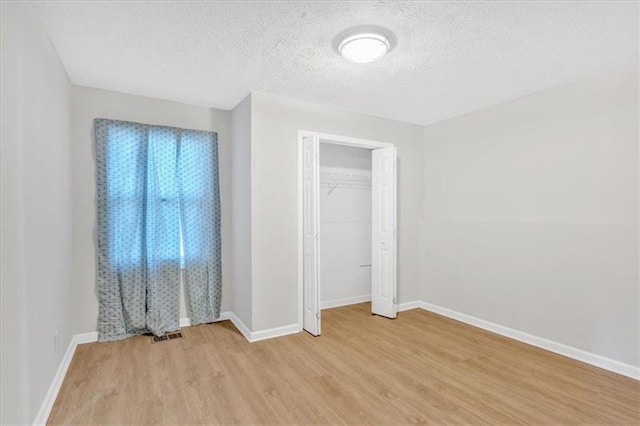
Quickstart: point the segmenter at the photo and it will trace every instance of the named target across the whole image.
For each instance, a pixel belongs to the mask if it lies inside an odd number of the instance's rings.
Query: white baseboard
[[[76,346],[79,344],[81,344],[97,342],[98,338],[98,332],[87,332],[89,333],[76,334],[73,338],[75,341]]]
[[[248,342],[255,342],[268,339],[296,333],[301,331],[301,327],[297,324],[293,324],[285,326],[269,329],[257,331],[251,331],[243,321],[232,312],[222,312],[219,319],[215,322],[227,320],[230,320],[233,324]],[[180,318],[180,327],[186,327],[191,325],[190,318]]]
[[[413,301],[411,302],[407,302],[396,305],[396,308],[398,312],[400,312],[418,308],[421,308],[421,301]]]
[[[229,318],[238,331],[244,336],[247,341],[252,342],[252,333],[251,331],[243,321],[232,312],[230,312],[230,318]]]
[[[65,377],[77,345],[76,336],[73,336],[57,370],[55,375],[36,416],[33,422],[34,425],[45,425],[47,421],[61,386]]]
[[[583,350],[501,325],[423,301],[412,302],[423,309],[500,335],[544,349],[600,368],[638,380],[640,380],[640,367],[631,365]]]
[[[280,327],[252,332],[251,337],[250,342],[254,342],[297,333],[302,331],[302,327],[297,323]]]
[[[96,331],[87,333],[77,334],[73,336],[63,357],[45,397],[33,422],[34,425],[45,425],[47,421],[65,377],[76,349],[79,344],[89,343],[97,341],[98,335]]]
[[[213,322],[217,322],[231,319],[231,315],[234,315],[230,312],[221,312],[219,318]],[[179,319],[179,326],[182,327],[186,327],[191,326],[191,323],[190,318],[186,317]]]
[[[321,302],[321,310],[350,305],[367,302],[371,301],[371,295],[361,295],[363,296],[358,296],[340,299],[338,299]]]

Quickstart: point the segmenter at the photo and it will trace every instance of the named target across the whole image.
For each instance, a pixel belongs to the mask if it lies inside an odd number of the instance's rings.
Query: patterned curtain
[[[179,302],[180,282],[184,282],[188,310],[192,324],[211,322],[219,317],[221,294],[220,208],[217,157],[217,133],[102,119],[95,119],[95,126],[97,163],[98,257],[99,341],[115,340],[148,332],[160,335],[179,329]]]

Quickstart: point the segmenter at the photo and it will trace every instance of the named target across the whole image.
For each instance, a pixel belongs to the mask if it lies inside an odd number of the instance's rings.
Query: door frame
[[[395,146],[393,143],[384,142],[318,132],[303,130],[299,130],[298,133],[298,257],[298,325],[300,330],[303,330],[304,320],[304,306],[304,285],[303,256],[304,252],[303,217],[304,198],[303,173],[303,138],[310,136],[314,136],[318,138],[320,143],[329,143],[333,144],[373,150],[383,148],[387,148]],[[397,289],[394,298],[397,298]]]

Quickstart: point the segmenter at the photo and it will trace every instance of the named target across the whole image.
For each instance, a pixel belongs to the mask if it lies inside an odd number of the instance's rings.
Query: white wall
[[[425,301],[630,364],[639,365],[640,334],[638,268],[638,73],[635,69],[625,73],[602,76],[539,93],[430,126],[425,128],[424,182],[424,221],[421,227],[421,296]]]
[[[419,197],[422,178],[422,163],[423,127],[329,107],[258,93],[252,93],[252,135],[251,154],[252,264],[253,324],[254,331],[298,323],[298,190],[297,185],[298,163],[298,133],[300,129],[395,143],[398,148],[398,288],[399,302],[413,301],[419,297],[419,236],[418,227],[421,203]]]
[[[84,87],[72,86],[72,167],[73,189],[73,233],[74,237],[73,254],[73,302],[74,310],[73,333],[96,331],[98,308],[96,288],[96,260],[95,237],[96,215],[95,188],[95,145],[93,133],[93,118],[106,118],[203,130],[212,130],[218,132],[220,185],[222,214],[221,221],[223,290],[221,311],[231,310],[233,293],[230,280],[231,264],[231,166],[231,113],[227,111]],[[181,317],[188,315],[182,302]]]
[[[231,196],[232,228],[231,233],[232,243],[232,270],[233,312],[250,330],[252,326],[251,250],[251,125],[251,95],[249,95],[233,109],[231,115],[232,137],[232,156],[231,165],[232,171]]]
[[[39,23],[24,5],[2,2],[0,8],[2,35],[1,60],[2,121],[1,132],[1,312],[0,355],[1,361],[0,424],[29,423],[33,421],[71,338],[71,201],[69,124],[70,120],[70,83],[54,49]],[[53,343],[57,334],[57,348]]]
[[[321,306],[328,304],[334,307],[337,303],[344,304],[355,298],[371,297],[371,267],[365,265],[371,265],[371,234],[372,230],[371,215],[372,192],[371,187],[372,150],[350,147],[320,142],[320,233],[321,237],[320,252]],[[368,185],[348,185],[348,178],[340,178],[341,174],[368,177]]]

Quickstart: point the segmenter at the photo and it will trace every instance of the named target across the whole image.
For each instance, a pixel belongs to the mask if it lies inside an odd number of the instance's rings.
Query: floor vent
[[[183,337],[181,332],[172,332],[174,333],[169,333],[162,336],[152,336],[152,343],[176,339],[177,338],[181,338]]]

